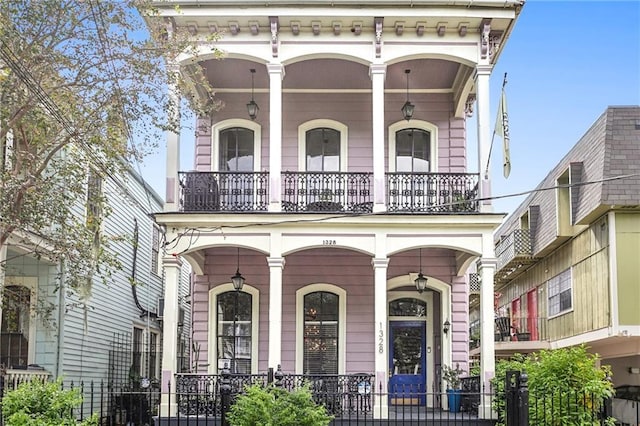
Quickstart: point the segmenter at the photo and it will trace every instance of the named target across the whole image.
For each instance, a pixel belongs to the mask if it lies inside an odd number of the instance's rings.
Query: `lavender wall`
[[[302,123],[316,119],[327,119],[339,121],[348,127],[348,154],[349,172],[371,171],[373,151],[372,143],[371,106],[371,94],[340,93],[284,93],[283,98],[282,161],[282,170],[298,170],[298,128]],[[438,127],[438,163],[440,172],[465,172],[467,167],[465,119],[457,119],[452,116],[452,98],[450,94],[416,94],[410,99],[417,105],[414,118],[430,122]],[[211,159],[211,128],[207,119],[198,121],[195,154],[196,170],[207,171],[212,170]],[[262,137],[262,169],[268,169],[269,145],[268,94],[257,94],[254,99],[261,107],[257,123],[261,125]],[[235,95],[224,93],[219,96],[225,103],[225,107],[213,116],[214,123],[233,118],[247,118],[245,100],[238,102]],[[386,127],[402,119],[400,109],[405,100],[404,95],[392,93],[385,96],[385,106]],[[385,157],[388,164],[388,135],[385,131]]]
[[[296,291],[309,284],[322,283],[332,284],[345,289],[347,296],[346,340],[346,373],[374,371],[375,334],[374,325],[374,275],[370,257],[356,252],[333,248],[307,250],[287,256],[283,276],[282,368],[286,372],[295,372]],[[212,248],[207,250],[205,268],[207,275],[196,277],[193,301],[194,340],[201,343],[200,364],[206,363],[208,352],[208,293],[211,288],[230,281],[230,277],[235,271],[237,259],[235,248]],[[462,278],[455,277],[455,258],[446,249],[422,249],[422,267],[428,274],[445,282],[453,282],[453,315],[451,319],[453,336],[453,361],[461,363],[461,367],[466,366],[466,288]],[[240,269],[248,284],[258,289],[260,293],[259,334],[259,371],[266,371],[268,365],[269,301],[269,272],[264,254],[242,249]],[[418,250],[394,255],[389,262],[388,278],[418,272]],[[434,311],[436,321],[439,321],[439,297],[435,297]],[[434,343],[438,344],[438,329]],[[207,371],[205,366],[199,372]],[[434,356],[439,352],[437,346]],[[436,364],[440,361],[436,355]]]

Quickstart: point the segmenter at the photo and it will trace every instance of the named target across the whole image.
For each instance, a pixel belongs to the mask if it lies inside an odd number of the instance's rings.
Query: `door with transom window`
[[[389,405],[425,405],[426,399],[427,368],[426,331],[426,302],[416,298],[406,297],[390,301],[389,306],[389,317],[396,319],[389,322]]]

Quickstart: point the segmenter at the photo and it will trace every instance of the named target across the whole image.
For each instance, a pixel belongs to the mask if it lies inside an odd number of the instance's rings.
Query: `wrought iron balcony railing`
[[[182,190],[181,205],[182,211],[188,212],[203,211],[211,212],[216,211],[246,212],[259,211],[267,211],[268,205],[268,172],[182,172],[180,176],[180,185]]]
[[[387,173],[387,211],[394,212],[449,213],[478,212],[477,190],[479,174],[453,173],[418,173],[398,172],[396,173]]]
[[[373,174],[368,172],[294,172],[286,171],[281,174],[282,190],[282,212],[339,213],[351,214],[368,213],[373,212]],[[391,213],[461,213],[478,212],[477,190],[478,174],[438,173],[386,173],[387,211]],[[181,209],[186,212],[215,211],[245,212],[267,211],[269,203],[268,190],[269,172],[184,172],[180,174],[181,196]]]
[[[373,208],[372,189],[372,173],[315,172],[292,172],[288,171],[282,173],[282,210],[286,212],[337,212],[360,213],[371,213]]]

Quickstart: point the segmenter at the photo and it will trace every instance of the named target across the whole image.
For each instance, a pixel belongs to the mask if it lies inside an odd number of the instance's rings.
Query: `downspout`
[[[130,282],[132,291],[132,295],[136,306],[141,312],[140,317],[149,316],[157,317],[157,314],[149,311],[147,309],[143,308],[139,301],[137,294],[136,283],[135,279],[137,267],[137,257],[139,238],[139,229],[138,225],[137,218],[134,218],[133,246],[132,269],[130,278]]]
[[[59,263],[59,274],[58,274],[60,281],[59,289],[58,312],[58,330],[57,341],[56,364],[56,378],[63,376],[63,362],[64,326],[64,321],[66,306],[65,284],[66,276],[66,269],[64,257],[62,257]]]

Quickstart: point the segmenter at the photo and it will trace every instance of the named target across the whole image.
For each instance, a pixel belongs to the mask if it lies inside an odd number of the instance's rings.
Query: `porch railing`
[[[395,173],[387,173],[387,208],[389,212],[464,213],[478,211],[478,174],[456,173],[421,173],[397,172]]]
[[[268,205],[268,172],[183,172],[179,174],[181,190],[181,207],[184,212],[195,212],[204,211],[208,212],[219,211],[244,212],[267,211]]]
[[[315,172],[293,172],[287,171],[282,173],[282,210],[286,212],[337,212],[368,213],[372,212],[373,203],[372,192],[372,173]]]

